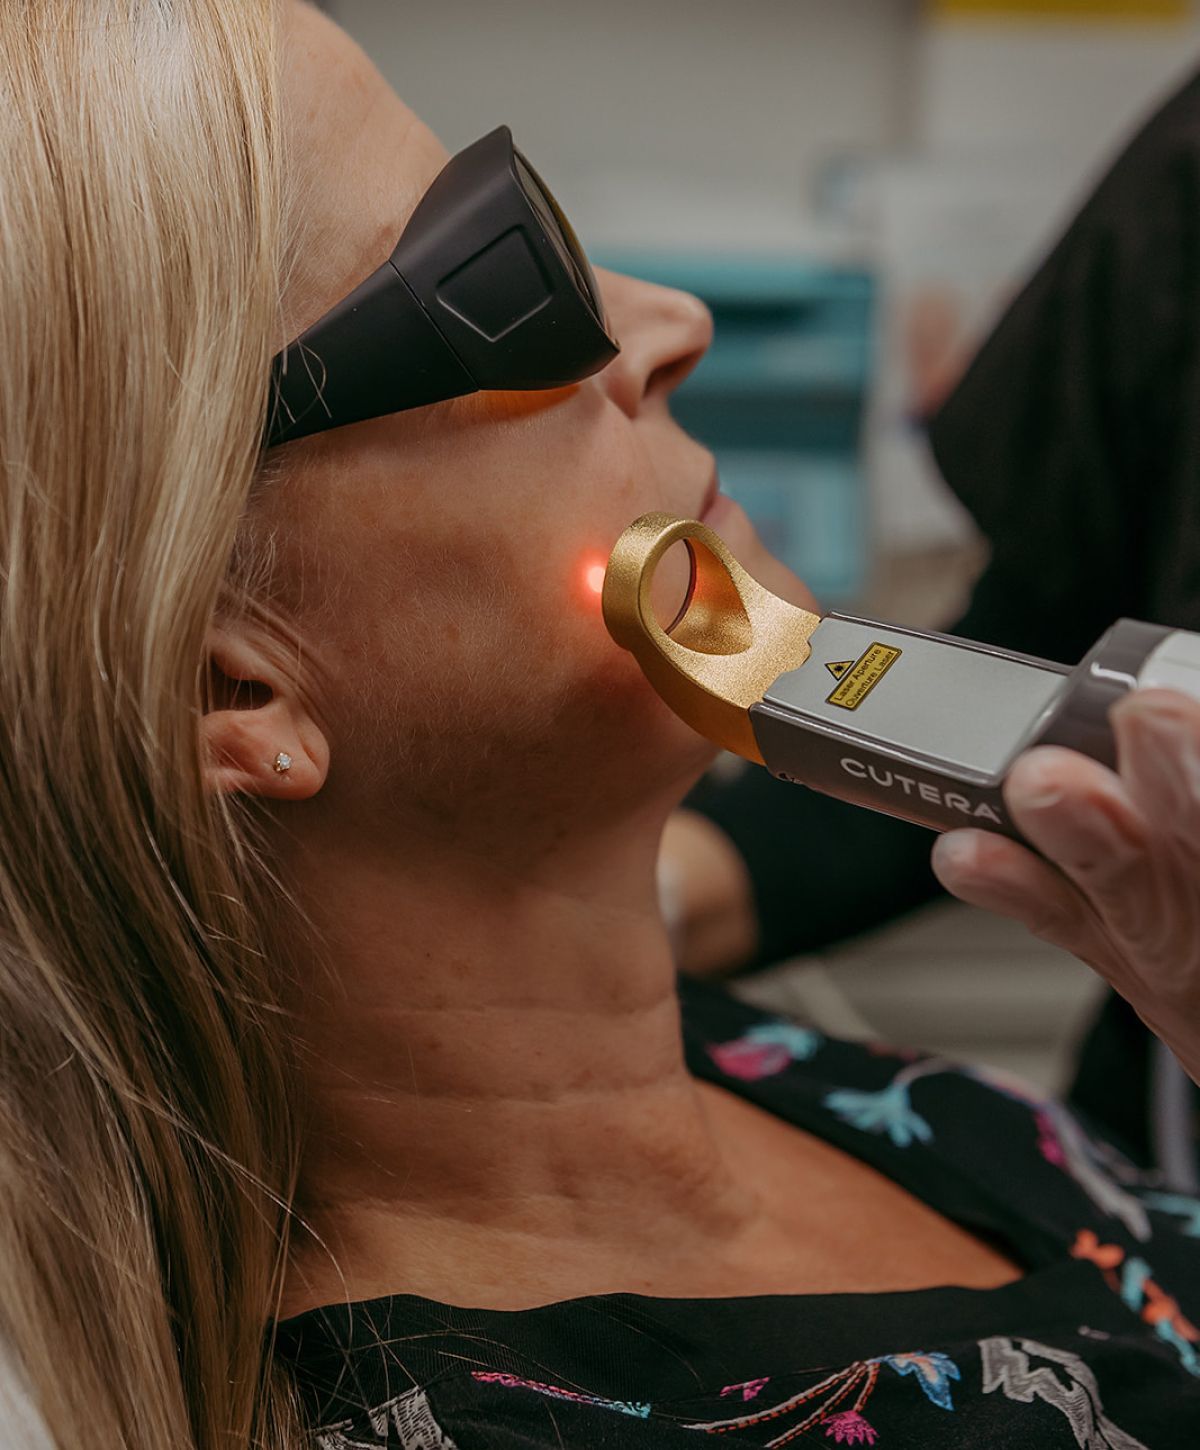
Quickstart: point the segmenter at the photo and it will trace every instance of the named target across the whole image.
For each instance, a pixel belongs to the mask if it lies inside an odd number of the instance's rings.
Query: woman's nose
[[[636,417],[650,401],[666,398],[693,369],[712,343],[713,321],[706,305],[691,294],[600,270],[597,277],[609,315],[610,329],[622,347],[619,355],[599,376],[598,381],[629,417]]]

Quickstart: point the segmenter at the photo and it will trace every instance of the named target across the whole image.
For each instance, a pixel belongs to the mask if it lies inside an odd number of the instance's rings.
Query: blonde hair
[[[0,1332],[58,1450],[167,1450],[299,1445],[300,1425],[287,1375],[272,1365],[268,1328],[280,1285],[296,1156],[291,1067],[265,942],[259,939],[261,869],[235,812],[203,791],[196,729],[204,700],[204,640],[222,592],[258,458],[270,353],[278,341],[282,207],[275,0],[5,0],[0,7]]]

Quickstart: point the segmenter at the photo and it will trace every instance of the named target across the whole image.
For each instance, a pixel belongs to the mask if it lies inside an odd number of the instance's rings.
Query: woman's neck
[[[754,1213],[714,1133],[706,1098],[684,1066],[673,960],[655,898],[656,825],[619,841],[594,837],[555,852],[552,867],[525,869],[429,844],[405,861],[372,859],[350,848],[300,853],[290,863],[294,885],[325,943],[329,972],[314,971],[299,1011],[310,1124],[297,1208],[312,1233],[298,1229],[286,1313],[334,1300],[408,1291],[447,1298],[446,1285],[534,1284],[588,1253],[641,1263],[687,1239],[692,1251],[727,1241]]]

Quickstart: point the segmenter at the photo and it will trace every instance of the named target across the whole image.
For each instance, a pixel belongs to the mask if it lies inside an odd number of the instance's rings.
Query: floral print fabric
[[[950,1218],[1004,1243],[1028,1276],[997,1290],[932,1289],[909,1293],[668,1300],[621,1294],[595,1296],[516,1313],[460,1309],[405,1295],[311,1312],[279,1326],[280,1352],[292,1359],[315,1424],[317,1450],[534,1450],[698,1447],[711,1437],[746,1446],[1008,1447],[1092,1450],[1197,1450],[1200,1432],[1200,1203],[1148,1181],[1063,1108],[1010,1078],[876,1045],[846,1045],[736,1002],[717,988],[680,984],[691,1069],[862,1159]]]

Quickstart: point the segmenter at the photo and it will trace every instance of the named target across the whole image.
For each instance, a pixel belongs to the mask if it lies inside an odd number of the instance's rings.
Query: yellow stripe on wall
[[[1137,21],[1155,22],[1185,20],[1192,14],[1192,0],[928,0],[933,13],[939,16],[979,16],[1058,20],[1067,19]]]

